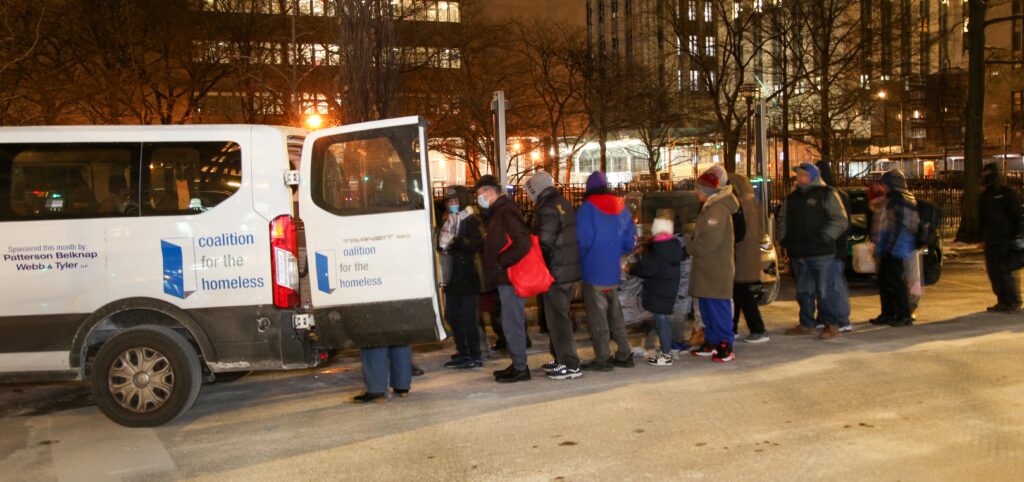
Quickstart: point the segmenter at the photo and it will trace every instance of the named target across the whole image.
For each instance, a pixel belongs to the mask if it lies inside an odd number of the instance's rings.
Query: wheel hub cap
[[[153,411],[165,404],[173,392],[175,379],[173,368],[167,358],[157,350],[146,347],[135,347],[126,350],[119,355],[111,365],[108,374],[108,388],[115,401],[124,408],[135,413],[144,413]]]

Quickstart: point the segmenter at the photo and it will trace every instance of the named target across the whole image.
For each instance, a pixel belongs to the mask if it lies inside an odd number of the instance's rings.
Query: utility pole
[[[498,180],[504,192],[507,181],[507,161],[506,157],[507,153],[506,142],[507,142],[506,131],[506,113],[508,106],[505,97],[504,91],[496,91],[493,95],[491,105],[495,136],[495,150],[494,157]]]

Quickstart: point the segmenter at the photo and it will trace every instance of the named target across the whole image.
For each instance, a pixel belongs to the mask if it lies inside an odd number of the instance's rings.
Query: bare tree
[[[625,111],[627,125],[636,132],[641,143],[642,149],[629,148],[633,156],[646,159],[648,172],[652,180],[656,180],[657,172],[662,166],[661,151],[671,142],[673,129],[681,126],[683,118],[683,107],[693,105],[685,96],[686,90],[676,90],[657,69],[644,65],[634,65],[630,68],[631,72],[630,80],[626,85],[629,95],[626,101],[629,107]]]

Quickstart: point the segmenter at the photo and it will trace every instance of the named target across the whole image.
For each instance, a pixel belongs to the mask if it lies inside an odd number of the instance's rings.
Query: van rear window
[[[311,196],[316,205],[339,216],[348,216],[419,210],[424,208],[422,176],[418,139],[419,130],[417,125],[378,129],[326,137],[317,140],[313,147],[311,171]]]

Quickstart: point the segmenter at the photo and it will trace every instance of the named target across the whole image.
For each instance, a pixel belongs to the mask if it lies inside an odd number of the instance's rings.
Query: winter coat
[[[875,254],[880,257],[889,256],[904,260],[915,254],[917,246],[917,232],[919,220],[916,199],[906,188],[905,181],[902,185],[896,184],[889,184],[884,208],[881,214],[880,228]]]
[[[621,270],[621,257],[631,252],[635,245],[635,228],[633,216],[621,197],[604,191],[599,191],[587,196],[577,215],[577,229],[582,279],[585,283],[596,286],[613,286],[620,284]]]
[[[576,214],[570,203],[555,188],[551,187],[544,190],[538,197],[535,209],[533,233],[538,236],[545,262],[556,283],[568,283],[580,280],[581,274]]]
[[[836,256],[836,241],[848,230],[849,222],[846,213],[846,208],[835,189],[828,187],[821,179],[809,186],[799,187],[787,196],[779,213],[779,239],[791,258],[806,258],[824,256]]]
[[[630,270],[630,274],[642,278],[643,282],[641,301],[644,309],[654,314],[673,314],[677,296],[679,291],[681,274],[681,264],[684,255],[682,246],[677,238],[670,236],[662,240],[652,240],[636,265]]]
[[[743,239],[735,245],[735,283],[756,283],[761,281],[762,266],[761,259],[761,243],[764,232],[763,221],[760,204],[755,200],[752,186],[748,178],[739,174],[729,174],[729,184],[733,186],[734,194],[738,199],[744,213],[745,231]]]
[[[983,234],[983,239],[987,244],[998,245],[1008,245],[1016,236],[1024,236],[1024,230],[1020,195],[1013,189],[1001,183],[997,183],[988,186],[983,192],[979,201],[979,219]]]
[[[532,246],[530,231],[522,219],[519,211],[507,196],[503,195],[498,197],[485,213],[485,234],[482,258],[484,285],[485,291],[491,291],[499,285],[510,285],[506,270],[517,263],[528,254]],[[513,243],[506,249],[510,238]]]
[[[446,295],[474,295],[479,294],[481,286],[479,269],[476,262],[476,258],[483,249],[484,242],[481,219],[475,214],[471,214],[459,223],[458,231],[447,250],[452,258],[452,273],[450,282],[444,288]]]
[[[692,257],[689,292],[690,296],[698,298],[723,299],[732,299],[735,268],[734,230],[732,224],[732,214],[738,211],[739,205],[731,186],[725,186],[707,200],[702,208],[696,220],[693,234],[687,245],[687,251]]]

